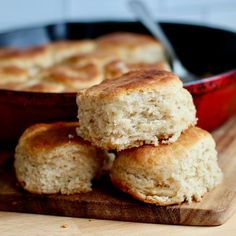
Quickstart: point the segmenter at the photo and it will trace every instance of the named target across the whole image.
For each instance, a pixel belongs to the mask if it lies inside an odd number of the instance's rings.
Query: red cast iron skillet
[[[199,126],[210,131],[218,127],[230,117],[236,113],[236,33],[220,29],[195,25],[170,23],[162,23],[161,25],[175,48],[178,55],[185,66],[194,73],[206,78],[183,85],[192,93],[197,110],[198,122]],[[77,107],[75,101],[76,93],[42,93],[0,90],[0,148],[14,145],[25,128],[35,123],[42,122],[69,121],[77,119]],[[10,46],[17,47],[24,47],[46,43],[50,41],[68,39],[96,38],[101,35],[118,31],[123,31],[143,33],[148,34],[147,30],[139,23],[135,22],[98,22],[94,23],[62,23],[32,28],[23,29],[2,34],[0,34],[0,47]]]

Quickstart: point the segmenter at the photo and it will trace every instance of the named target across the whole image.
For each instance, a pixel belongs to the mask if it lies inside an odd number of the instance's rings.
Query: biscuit
[[[10,47],[5,47],[7,48],[0,48],[0,57],[3,57],[1,56],[6,55],[10,53],[17,52],[19,51],[19,49]]]
[[[69,92],[76,92],[77,90],[87,88],[100,83],[103,79],[104,78],[102,70],[97,66],[94,64],[88,64],[83,66],[65,65],[56,65],[47,69],[44,70],[34,78],[39,80],[39,81],[55,83],[63,85],[65,89],[65,91]]]
[[[0,67],[0,87],[5,84],[12,83],[19,83],[27,81],[29,77],[27,70],[14,66],[3,66],[5,67]]]
[[[52,82],[48,81],[32,80],[27,83],[23,83],[17,86],[16,84],[14,88],[12,87],[13,90],[18,90],[30,92],[36,92],[53,93],[61,93],[66,91],[64,90],[66,90],[64,85],[60,83]]]
[[[18,91],[22,91],[22,88],[26,88],[25,84],[27,84],[28,83],[16,82],[7,82],[9,83],[0,84],[0,90],[9,90]]]
[[[46,46],[50,53],[52,57],[53,62],[56,63],[60,62],[65,59],[73,56],[79,54],[91,52],[95,49],[95,43],[91,40],[66,40],[64,41],[60,41],[52,42],[47,45]]]
[[[29,192],[41,194],[51,194],[55,193],[70,194],[86,192],[91,191],[91,180],[101,171],[103,159],[98,153],[97,149],[89,144],[89,143],[76,136],[75,128],[79,124],[76,122],[45,124],[37,124],[32,126],[25,131],[21,137],[16,148],[14,165],[17,179],[23,188]]]
[[[57,92],[75,92],[81,89],[87,88],[100,83],[104,78],[102,70],[97,66],[93,64],[88,64],[84,66],[62,65],[57,65],[41,70],[41,72],[34,76],[25,77],[25,74],[28,75],[26,70],[11,67],[3,68],[0,67],[0,75],[4,75],[2,82],[0,78],[0,88],[5,89],[18,90],[32,92],[50,92],[48,93]]]
[[[50,55],[46,47],[40,46],[42,47],[35,47],[24,49],[9,49],[2,52],[2,54],[0,51],[0,66],[14,66],[25,69],[28,69],[31,74],[35,74],[40,68],[44,68],[50,66],[52,63]]]
[[[215,149],[215,142],[209,133],[197,127],[192,127],[182,133],[175,143],[167,145],[161,144],[157,147],[149,145],[122,151],[118,153],[113,165],[110,176],[113,184],[123,191],[142,201],[159,205],[165,205],[178,204],[185,201],[190,202],[193,200],[200,201],[203,195],[221,182],[223,175],[217,163],[217,153]]]
[[[150,36],[141,34],[134,33],[116,32],[118,33],[113,33],[102,36],[96,39],[97,45],[98,50],[117,52],[120,58],[126,62],[131,63],[137,63],[141,62],[146,63],[153,63],[167,60],[166,59],[164,53],[164,49],[160,42],[156,40]]]
[[[89,64],[94,64],[101,68],[101,69],[107,64],[115,60],[119,59],[119,57],[115,52],[111,52],[95,51],[96,52],[86,53],[82,54],[71,57],[63,61],[62,64],[69,65],[83,66]]]
[[[126,63],[121,60],[116,60],[106,65],[104,69],[105,77],[105,79],[113,79],[122,76],[122,75],[131,71],[144,70],[148,70],[153,69],[162,70],[171,71],[169,66],[166,62],[152,63],[132,63],[134,64]]]
[[[0,81],[0,89],[40,92],[72,92],[98,84],[107,77],[109,79],[117,77],[127,72],[142,68],[151,69],[162,69],[162,65],[156,63],[161,61],[165,63],[164,51],[162,45],[152,37],[146,35],[131,33],[114,33],[100,37],[95,40],[71,40],[52,42],[44,45],[32,47],[24,49],[10,48],[0,48],[0,67],[9,68],[18,68],[18,72],[14,71],[4,71],[0,69],[0,77],[4,77]],[[115,62],[106,68],[106,65],[114,61]],[[25,77],[24,73],[28,74]]]
[[[112,80],[105,80],[100,84],[84,90],[79,91],[77,95],[78,115],[80,122],[80,126],[77,130],[78,135],[91,142],[92,144],[107,150],[116,149],[117,151],[146,144],[151,144],[158,145],[159,142],[168,143],[175,142],[183,130],[196,123],[196,112],[191,95],[183,86],[181,80],[174,74],[167,71],[149,70],[143,71],[134,71]]]

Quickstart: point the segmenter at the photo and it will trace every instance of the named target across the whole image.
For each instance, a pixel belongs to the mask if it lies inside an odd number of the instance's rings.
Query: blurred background
[[[114,19],[119,20],[134,20],[133,16],[130,12],[127,6],[128,0],[56,0],[0,0],[0,32],[9,31],[9,30],[32,25],[37,25],[67,20],[68,21],[80,20],[81,21]],[[163,21],[189,22],[189,23],[193,22],[206,25],[210,25],[227,28],[236,32],[236,0],[143,0],[149,7],[152,11],[155,17]]]

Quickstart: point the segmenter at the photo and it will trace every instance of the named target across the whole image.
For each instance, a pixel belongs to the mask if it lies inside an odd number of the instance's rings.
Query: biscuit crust
[[[183,86],[181,81],[175,74],[171,72],[154,69],[146,70],[142,70],[132,71],[112,80],[105,80],[100,84],[84,90],[77,92],[79,97],[81,93],[85,96],[92,96],[105,99],[112,99],[113,97],[121,95],[130,92],[140,90],[156,89],[161,90],[168,89],[174,87],[178,88]]]
[[[162,70],[170,71],[170,69],[167,63],[163,62],[155,63],[125,63],[125,62],[121,60],[117,60],[110,63],[105,66],[105,79],[113,79],[121,76],[126,73],[133,71],[142,70],[159,70],[164,71]]]
[[[76,135],[75,128],[79,125],[78,122],[58,122],[60,123],[44,124],[37,124],[30,127],[24,132],[20,139],[16,148],[14,165],[17,178],[22,187],[29,192],[41,194],[50,194],[55,193],[70,194],[87,192],[92,190],[91,180],[97,176],[101,172],[102,168],[103,157],[97,149]]]
[[[97,43],[97,48],[104,51],[115,51],[119,56],[123,60],[128,63],[137,63],[141,62],[146,63],[153,63],[163,61],[165,60],[164,50],[162,45],[156,40],[151,36],[133,33],[121,32],[116,32],[99,37],[96,41]]]
[[[182,134],[176,142],[168,145],[162,144],[156,147],[148,145],[119,152],[111,170],[111,177],[113,184],[123,191],[142,201],[159,205],[167,205],[178,204],[185,201],[190,202],[193,200],[200,201],[205,193],[219,184],[222,180],[222,173],[217,163],[217,154],[215,148],[215,142],[209,133],[197,127],[192,127],[182,133]]]

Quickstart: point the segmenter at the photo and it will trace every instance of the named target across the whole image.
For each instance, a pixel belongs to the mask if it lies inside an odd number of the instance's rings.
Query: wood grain
[[[9,211],[56,215],[91,218],[128,221],[137,222],[194,225],[219,225],[224,223],[236,210],[236,182],[234,178],[236,167],[236,117],[228,122],[222,127],[213,133],[217,143],[217,147],[219,154],[219,163],[224,173],[224,182],[212,191],[206,194],[200,203],[185,204],[165,207],[151,205],[142,203],[119,191],[112,186],[108,178],[104,178],[100,181],[94,184],[94,191],[84,194],[80,194],[68,196],[58,195],[36,195],[25,192],[17,185],[12,165],[13,154],[5,152],[0,154],[0,210]]]
[[[0,211],[0,235],[9,236],[43,236],[47,235],[52,236],[105,236],[109,235],[116,236],[126,235],[131,236],[208,236],[235,236],[236,228],[236,213],[226,223],[220,226],[214,227],[183,226],[177,225],[158,224],[138,223],[119,221],[88,219],[66,217],[50,216],[46,215],[5,212]]]

